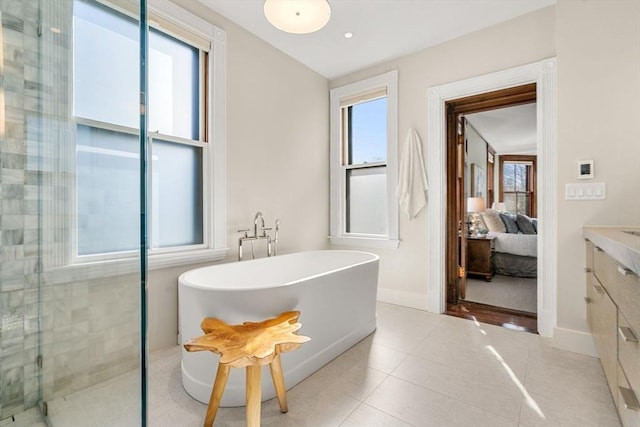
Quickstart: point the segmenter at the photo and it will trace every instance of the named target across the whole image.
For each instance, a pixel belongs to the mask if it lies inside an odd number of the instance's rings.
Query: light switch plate
[[[602,200],[606,199],[606,185],[603,181],[599,183],[571,183],[565,184],[565,200]]]

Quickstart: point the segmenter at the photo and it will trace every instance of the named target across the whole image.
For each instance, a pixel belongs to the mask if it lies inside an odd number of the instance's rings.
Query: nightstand
[[[491,236],[485,237],[467,237],[467,260],[466,265],[467,275],[481,276],[487,281],[492,281],[493,271],[491,260],[492,252],[494,248],[494,241],[495,237]]]

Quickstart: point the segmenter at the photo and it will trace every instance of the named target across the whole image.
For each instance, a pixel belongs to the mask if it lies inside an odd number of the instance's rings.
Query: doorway
[[[473,141],[471,147],[466,134],[474,134],[466,116],[536,102],[536,83],[450,100],[445,103],[447,136],[446,141],[447,210],[446,223],[446,290],[447,314],[525,330],[531,332],[537,332],[537,318],[535,314],[512,308],[473,301],[467,297],[467,279],[473,290],[482,289],[489,292],[502,285],[497,284],[481,287],[471,276],[482,276],[488,283],[493,279],[495,250],[497,234],[492,233],[486,234],[485,224],[482,220],[486,207],[491,207],[494,201],[493,179],[486,174],[493,175],[495,152],[487,142]]]
[[[537,86],[537,106],[538,186],[541,195],[537,201],[539,222],[542,226],[539,234],[538,257],[538,333],[545,337],[553,337],[557,320],[557,207],[558,202],[557,173],[557,102],[557,58],[549,58],[540,61],[504,70],[430,87],[428,91],[428,113],[427,166],[430,182],[427,231],[427,247],[428,255],[425,265],[427,272],[427,293],[426,310],[435,313],[446,313],[446,224],[447,212],[446,197],[447,191],[446,168],[446,118],[445,103],[450,100],[535,82]]]

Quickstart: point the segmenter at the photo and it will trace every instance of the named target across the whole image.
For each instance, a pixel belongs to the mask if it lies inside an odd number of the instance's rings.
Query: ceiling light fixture
[[[348,39],[352,38],[353,37],[353,33],[349,32],[345,32],[347,33],[344,33],[344,37]]]
[[[329,21],[331,14],[331,10],[328,0],[265,0],[264,7],[264,13],[267,19],[272,25],[281,30],[289,33],[302,34],[314,32],[324,27]]]

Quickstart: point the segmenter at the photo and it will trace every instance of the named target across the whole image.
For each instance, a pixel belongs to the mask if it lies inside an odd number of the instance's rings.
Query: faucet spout
[[[258,219],[262,220],[261,221],[261,227],[264,228],[265,223],[264,221],[263,214],[259,211],[255,213],[254,220],[254,237],[257,237],[258,235]]]

